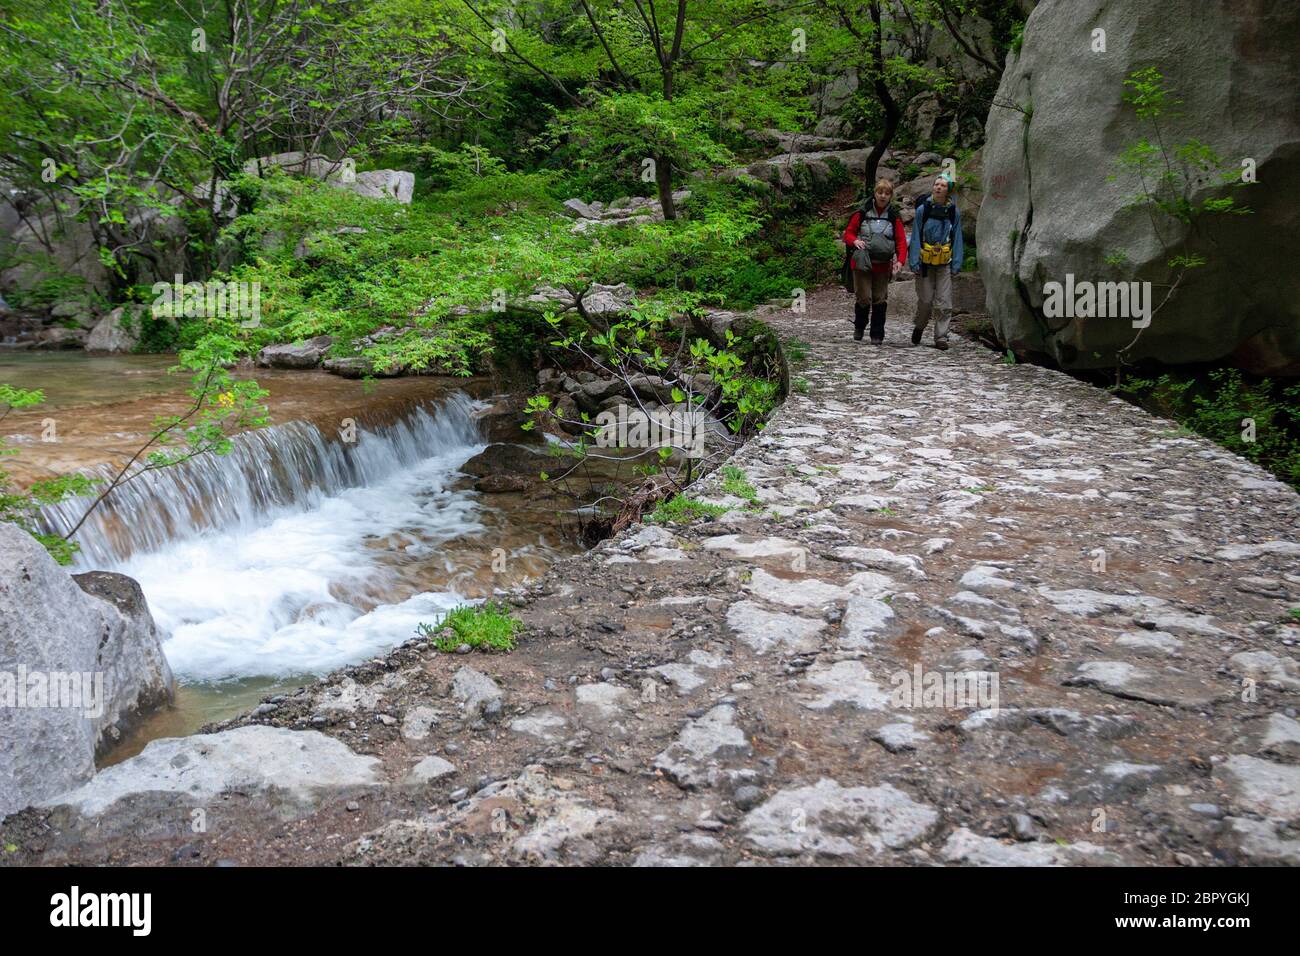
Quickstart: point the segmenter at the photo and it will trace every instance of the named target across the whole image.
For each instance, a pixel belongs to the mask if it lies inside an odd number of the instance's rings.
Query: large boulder
[[[597,318],[611,318],[629,311],[638,303],[635,290],[626,283],[611,285],[592,283],[583,294],[583,308],[589,316]],[[552,309],[560,311],[576,308],[575,299],[567,291],[549,286],[541,286],[532,294],[513,305],[517,308],[534,311]]]
[[[262,177],[272,170],[278,169],[288,174],[323,180],[330,176],[346,175],[345,170],[349,168],[344,160],[332,160],[325,155],[300,151],[292,151],[253,158],[244,163],[243,170],[246,175]]]
[[[276,168],[288,174],[310,178],[371,198],[388,198],[408,205],[413,197],[415,177],[413,172],[389,169],[355,172],[355,161],[348,159],[333,159],[321,154],[294,151],[249,159],[244,165],[245,174],[261,176]]]
[[[796,183],[795,175],[807,175],[814,183],[823,183],[830,180],[832,165],[842,166],[849,176],[859,180],[865,173],[866,162],[870,152],[868,148],[803,152],[788,152],[754,162],[747,166],[724,170],[717,174],[717,178],[728,181],[747,175],[782,189],[792,189]]]
[[[264,347],[258,353],[256,361],[259,366],[282,369],[311,369],[319,365],[327,351],[333,343],[332,337],[326,335],[315,337],[300,343],[277,344]]]
[[[120,353],[131,352],[139,342],[143,307],[139,306],[118,306],[96,324],[85,341],[85,350],[93,352]]]
[[[993,322],[1010,347],[1075,368],[1108,367],[1137,334],[1130,318],[1052,318],[1043,314],[1046,282],[1150,281],[1158,305],[1174,273],[1167,263],[1172,254],[1203,254],[1208,263],[1191,271],[1126,354],[1129,360],[1154,359],[1170,364],[1227,361],[1259,373],[1300,374],[1300,270],[1288,269],[1285,237],[1300,235],[1300,208],[1293,199],[1300,187],[1300,112],[1295,106],[1293,54],[1300,42],[1300,4],[1206,4],[1192,0],[1043,0],[1027,21],[1022,52],[1010,55],[996,101],[989,114],[983,158],[984,202],[976,229],[980,263]],[[1135,69],[1157,66],[1180,105],[1160,117],[1160,140],[1171,145],[1196,140],[1208,145],[1232,167],[1253,159],[1259,184],[1241,195],[1251,215],[1205,215],[1192,230],[1170,219],[1160,222],[1167,250],[1155,235],[1147,212],[1127,203],[1140,186],[1133,176],[1121,173],[1116,160],[1126,148],[1153,133],[1122,98],[1125,80]],[[1213,183],[1194,189],[1194,202],[1223,194]],[[1093,29],[1105,30],[1105,52],[1093,52]]]
[[[330,181],[331,185],[335,185],[366,197],[391,199],[403,204],[408,204],[412,201],[415,183],[414,173],[407,171],[384,169],[357,173],[351,181]]]
[[[155,625],[137,582],[122,575],[100,571],[71,577],[30,535],[10,523],[0,523],[0,817],[83,783],[93,775],[96,752],[108,746],[146,712],[171,701],[175,686]]]

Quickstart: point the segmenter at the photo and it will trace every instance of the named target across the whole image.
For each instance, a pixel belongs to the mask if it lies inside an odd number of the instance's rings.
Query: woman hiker
[[[842,239],[852,249],[851,264],[855,297],[854,314],[854,340],[861,341],[869,319],[871,344],[879,346],[883,343],[887,304],[887,293],[890,280],[902,267],[907,258],[908,249],[905,229],[896,207],[891,204],[894,187],[890,180],[877,179],[872,196],[851,216]]]
[[[952,300],[952,278],[960,272],[963,259],[962,225],[956,203],[949,197],[954,183],[946,172],[935,178],[931,195],[917,205],[913,225],[913,236],[908,265],[916,276],[917,307],[911,341],[913,345],[919,345],[932,312],[935,312],[934,343],[936,348],[947,349]]]

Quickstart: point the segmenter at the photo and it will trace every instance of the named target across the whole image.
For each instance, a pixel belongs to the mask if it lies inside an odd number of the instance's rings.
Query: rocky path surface
[[[706,864],[775,863],[1153,865],[1300,863],[1300,620],[1300,496],[1251,464],[1061,373],[1002,362],[981,346],[955,337],[951,351],[907,347],[910,287],[897,283],[885,347],[851,342],[847,298],[837,289],[813,294],[806,314],[773,313],[767,318],[808,357],[792,370],[796,388],[765,433],[735,455],[758,500],[727,496],[716,473],[693,493],[734,510],[686,525],[644,526],[556,565],[540,583],[511,597],[528,629],[512,655],[442,655],[421,641],[262,706],[231,732],[158,743],[51,807],[11,817],[2,830],[17,862]]]

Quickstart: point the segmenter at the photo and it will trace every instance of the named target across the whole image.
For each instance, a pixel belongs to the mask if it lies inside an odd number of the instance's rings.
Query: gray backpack
[[[897,213],[896,207],[890,203],[882,217],[875,214],[874,203],[869,202],[863,206],[861,221],[859,227],[859,238],[865,239],[867,246],[866,252],[871,262],[887,262],[893,259],[897,254],[894,230]]]

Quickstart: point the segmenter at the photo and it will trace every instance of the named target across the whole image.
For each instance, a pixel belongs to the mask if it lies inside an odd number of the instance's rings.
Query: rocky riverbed
[[[755,494],[728,496],[717,472],[692,492],[730,511],[679,526],[638,525],[590,552],[559,560],[539,583],[509,596],[527,631],[511,655],[440,653],[418,639],[190,738],[159,741],[76,790],[6,819],[0,831],[8,863],[589,864],[682,865],[777,863],[1144,865],[1300,863],[1300,624],[1300,495],[1250,463],[1059,372],[1003,363],[983,347],[959,338],[948,352],[907,346],[910,285],[892,287],[892,320],[883,349],[851,342],[848,299],[837,289],[813,294],[806,315],[775,311],[765,317],[808,358],[792,368],[794,391],[765,431],[733,456]],[[902,694],[938,674],[945,692]]]

